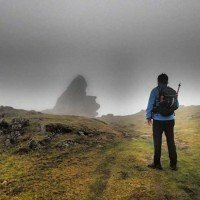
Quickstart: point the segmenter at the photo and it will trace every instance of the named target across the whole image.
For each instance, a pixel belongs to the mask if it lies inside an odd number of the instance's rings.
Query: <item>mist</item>
[[[182,84],[179,99],[181,105],[200,105],[199,85],[200,65],[200,2],[196,0],[162,0],[139,1],[135,0],[98,1],[94,0],[77,1],[61,0],[55,1],[51,0],[45,1],[36,0],[32,1],[21,0],[17,2],[13,0],[8,1],[0,0],[0,104],[19,108],[41,110],[54,107],[57,99],[75,77],[80,74],[86,78],[88,85],[87,94],[97,96],[97,101],[101,106],[99,110],[99,115],[110,113],[121,115],[132,114],[146,108],[147,101],[151,90],[157,83],[157,76],[161,73],[167,73],[169,77],[169,85],[176,89],[180,81]]]

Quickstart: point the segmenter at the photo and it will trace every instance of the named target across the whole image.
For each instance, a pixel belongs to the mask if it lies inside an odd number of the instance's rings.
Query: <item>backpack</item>
[[[153,109],[153,113],[158,113],[162,115],[163,116],[169,116],[175,113],[173,112],[178,109],[178,95],[176,91],[172,88],[168,87],[161,89],[161,91],[159,91],[159,96],[157,100],[157,104],[156,102]]]

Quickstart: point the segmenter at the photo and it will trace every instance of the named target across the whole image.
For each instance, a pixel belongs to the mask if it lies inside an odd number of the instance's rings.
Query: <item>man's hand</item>
[[[152,124],[152,120],[151,119],[147,119],[147,123],[150,127]]]

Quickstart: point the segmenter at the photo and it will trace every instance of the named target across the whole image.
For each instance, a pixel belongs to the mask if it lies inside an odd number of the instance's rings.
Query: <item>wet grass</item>
[[[199,119],[194,118],[191,120],[185,119],[177,120],[175,135],[178,155],[178,171],[171,171],[169,168],[169,162],[167,148],[165,139],[163,136],[162,162],[164,169],[163,171],[151,170],[146,165],[152,161],[153,149],[153,145],[151,135],[151,130],[142,122],[134,122],[138,125],[133,125],[133,121],[127,119],[126,124],[120,124],[120,119],[118,122],[118,128],[123,126],[126,131],[130,131],[132,137],[106,143],[99,146],[92,146],[88,148],[80,146],[69,148],[61,151],[55,148],[51,148],[41,151],[32,151],[24,155],[19,155],[13,152],[17,149],[12,149],[0,152],[0,199],[5,200],[11,200],[18,199],[22,200],[35,199],[46,199],[93,200],[113,200],[132,200],[136,199],[153,200],[198,200],[200,196],[200,172],[199,159],[200,151],[199,147],[200,141],[200,123]],[[54,122],[61,121],[78,127],[87,124],[87,119],[72,117],[59,117],[55,119],[51,116],[46,116],[46,120]],[[105,131],[112,132],[112,128],[106,124],[95,120],[89,120],[88,126],[93,127],[101,128]],[[67,136],[62,136],[55,141],[63,140]],[[140,137],[139,133],[142,135],[149,135],[149,137]],[[43,136],[35,134],[35,138]]]

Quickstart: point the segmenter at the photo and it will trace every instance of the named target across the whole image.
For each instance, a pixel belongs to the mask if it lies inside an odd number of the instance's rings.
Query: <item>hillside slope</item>
[[[4,128],[1,128],[0,149],[0,199],[4,200],[17,199],[23,200],[34,199],[56,199],[92,200],[96,199],[101,200],[132,200],[136,199],[153,200],[188,200],[199,199],[200,193],[200,166],[199,168],[200,121],[199,116],[200,106],[194,106],[190,107],[181,107],[176,116],[176,140],[179,164],[179,171],[172,171],[169,169],[166,142],[163,136],[163,155],[162,159],[164,168],[163,172],[147,168],[147,164],[152,161],[153,147],[151,129],[145,124],[144,111],[131,116],[105,116],[99,119],[95,119],[75,116],[61,116],[40,114],[22,113],[19,116],[23,119],[13,120],[16,116],[5,116],[3,123]],[[14,140],[10,140],[13,136],[14,131]],[[19,129],[19,123],[23,124]]]
[[[166,141],[163,133],[162,162],[163,160],[164,171],[160,172],[149,170],[145,167],[148,163],[152,161],[153,150],[152,133],[152,129],[145,123],[145,111],[142,111],[134,115],[126,116],[114,116],[110,115],[101,117],[101,120],[113,125],[119,130],[124,131],[129,138],[129,142],[125,142],[124,149],[126,157],[133,157],[137,160],[138,172],[132,168],[133,164],[133,161],[126,161],[125,173],[129,177],[125,179],[131,182],[134,180],[141,186],[137,186],[143,191],[137,193],[136,191],[129,188],[129,197],[124,199],[130,199],[131,194],[135,191],[136,195],[140,199],[200,199],[200,168],[198,163],[200,162],[200,110],[200,106],[189,106],[187,107],[181,106],[176,114],[175,137],[178,155],[178,163],[179,169],[176,173],[169,170],[169,162]],[[144,173],[139,171],[145,171]]]
[[[27,112],[19,112],[18,119],[15,114],[18,112],[15,108],[14,117],[9,114],[0,122],[0,199],[5,200],[10,199],[79,199],[86,197],[93,180],[92,176],[100,161],[102,153],[112,146],[117,143],[122,136],[122,134],[103,122],[96,119],[74,116],[62,116],[39,114],[34,114]]]

